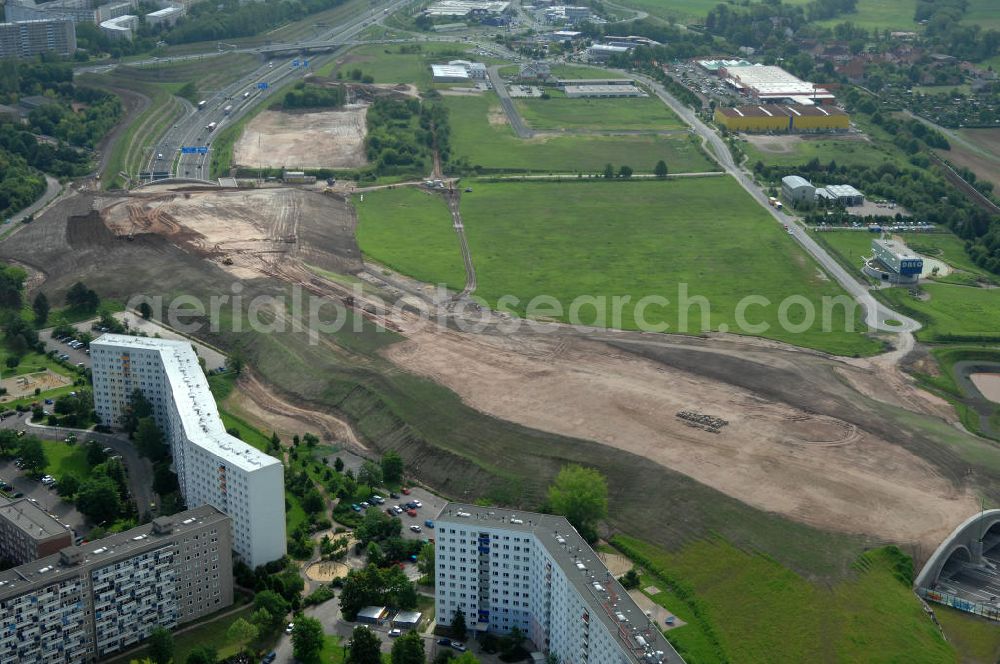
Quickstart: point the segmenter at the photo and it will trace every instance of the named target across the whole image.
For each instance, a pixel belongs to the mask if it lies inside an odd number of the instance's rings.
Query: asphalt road
[[[52,427],[35,424],[29,421],[30,413],[16,417],[10,417],[0,421],[0,428],[24,430],[28,433],[50,440],[63,440],[71,433],[76,434],[80,445],[91,439],[96,440],[106,447],[110,447],[122,456],[122,460],[128,472],[128,481],[130,493],[135,501],[140,513],[149,509],[155,497],[151,484],[152,476],[152,465],[149,460],[141,457],[127,437],[121,434],[104,434],[86,430]],[[18,490],[22,490],[19,483],[6,476],[0,475],[12,483]],[[57,495],[38,485],[44,493],[48,493],[53,501]],[[53,505],[54,512],[59,514],[58,506]],[[21,478],[26,482],[39,484],[25,478]],[[28,491],[24,491],[26,495],[32,495]]]
[[[488,68],[488,74],[492,85],[497,94],[503,109],[514,131],[519,138],[528,139],[533,137],[534,133],[524,122],[508,92],[505,83],[500,75],[498,66],[492,66]]]
[[[768,204],[768,198],[765,191],[756,185],[746,173],[738,167],[722,137],[706,124],[689,108],[680,102],[658,83],[646,76],[620,72],[624,75],[633,76],[644,83],[703,139],[722,167],[739,182],[741,186],[781,224],[788,225],[789,233],[865,310],[865,323],[872,329],[889,332],[910,333],[920,329],[921,325],[916,321],[883,305],[872,296],[867,286],[849,273],[818,244],[803,227],[796,223],[796,217],[775,209]],[[888,325],[889,320],[899,321],[899,325]]]

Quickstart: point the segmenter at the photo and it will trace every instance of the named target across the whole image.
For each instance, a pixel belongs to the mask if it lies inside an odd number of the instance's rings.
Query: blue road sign
[[[301,62],[297,59],[296,59],[292,61],[292,66],[294,67],[298,67],[300,63]]]
[[[308,67],[309,63],[309,61],[307,60],[303,60],[302,65],[304,67]]]
[[[185,147],[181,147],[181,154],[208,154],[208,146],[187,146]]]
[[[263,90],[264,90],[268,89],[269,85],[267,82],[259,82],[257,85],[258,89]]]

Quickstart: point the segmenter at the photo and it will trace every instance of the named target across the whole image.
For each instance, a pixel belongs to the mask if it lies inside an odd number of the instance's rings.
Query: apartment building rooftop
[[[237,467],[248,471],[275,464],[281,464],[279,460],[228,434],[218,413],[216,403],[196,354],[188,342],[182,341],[113,334],[104,334],[90,345],[92,349],[104,346],[130,346],[135,348],[158,351],[162,359],[164,370],[172,390],[172,395],[188,439],[206,451],[212,453]]]
[[[42,541],[66,533],[69,529],[37,505],[25,498],[9,501],[5,498],[0,497],[0,518],[17,527],[27,535],[38,541]]]
[[[573,587],[611,634],[638,664],[652,664],[663,661],[682,662],[682,658],[665,639],[659,627],[648,618],[604,564],[596,553],[565,517],[559,516],[451,502],[445,505],[436,521],[436,527],[440,528],[443,523],[466,525],[471,529],[480,526],[533,534],[560,567]]]
[[[77,574],[81,566],[100,565],[103,561],[113,562],[153,549],[178,536],[214,523],[227,523],[230,517],[210,505],[203,505],[172,516],[159,517],[150,523],[79,546],[67,547],[60,552],[5,571],[0,572],[0,601],[28,591],[42,583],[52,583],[64,577]]]

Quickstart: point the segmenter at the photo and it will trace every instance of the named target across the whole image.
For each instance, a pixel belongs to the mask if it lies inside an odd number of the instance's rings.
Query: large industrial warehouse
[[[811,106],[769,104],[735,107],[716,107],[714,119],[720,125],[731,131],[741,131],[751,133],[782,132],[844,131],[849,128],[850,120],[848,114],[836,106]]]
[[[822,104],[831,103],[836,99],[833,94],[811,82],[803,81],[778,66],[751,65],[719,68],[719,74],[733,87],[742,94],[747,95],[758,102],[773,102],[790,101],[800,104]]]

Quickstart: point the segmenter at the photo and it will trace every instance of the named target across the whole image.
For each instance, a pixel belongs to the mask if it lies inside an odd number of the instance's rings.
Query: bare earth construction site
[[[368,106],[364,104],[355,104],[336,111],[294,112],[267,110],[254,117],[245,128],[234,149],[234,164],[247,167],[315,169],[320,168],[351,169],[367,165],[364,142],[366,131],[365,117]]]
[[[597,443],[676,471],[743,503],[820,529],[912,544],[917,552],[932,549],[954,524],[975,510],[978,503],[963,458],[904,421],[913,417],[943,424],[949,412],[917,392],[894,365],[888,369],[874,361],[843,360],[770,342],[723,335],[708,339],[612,332],[583,335],[563,326],[551,334],[521,332],[503,337],[489,327],[479,335],[430,324],[409,313],[365,314],[367,319],[403,334],[401,342],[384,332],[379,352],[365,359],[334,338],[324,339],[320,349],[333,364],[388,359],[394,367],[446,385],[477,411],[532,429]],[[59,285],[60,263],[68,256],[117,263],[116,274],[138,276],[111,284],[124,297],[143,292],[174,292],[175,281],[201,284],[192,292],[226,293],[236,279],[261,292],[280,292],[292,283],[344,302],[345,283],[326,278],[312,268],[352,275],[365,270],[354,237],[355,211],[341,198],[286,188],[253,190],[152,192],[99,200],[100,217],[47,215],[1,246],[7,256],[25,246],[46,246],[35,267]],[[308,415],[326,381],[320,376],[281,385],[281,394],[268,392],[257,379],[249,383],[242,404],[255,421],[281,431],[288,429],[286,405],[294,402],[299,420]],[[689,426],[676,413],[691,410],[723,418],[728,422],[717,434]],[[169,262],[180,254],[191,269],[156,281],[146,279],[150,262]],[[358,444],[328,413],[316,412],[314,419],[329,437]],[[85,211],[89,203],[80,194],[64,203]],[[656,494],[638,496],[654,506],[659,500]],[[643,534],[658,539],[652,523]],[[290,347],[305,358],[310,349]],[[381,271],[367,279],[379,284]]]

